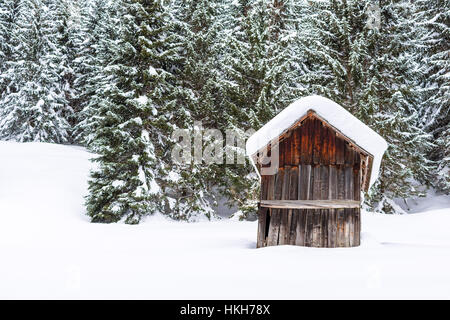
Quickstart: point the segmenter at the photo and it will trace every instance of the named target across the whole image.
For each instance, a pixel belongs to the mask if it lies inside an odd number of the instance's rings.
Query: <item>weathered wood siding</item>
[[[315,117],[311,117],[304,120],[302,125],[286,133],[280,142],[279,149],[280,154],[278,174],[262,176],[261,193],[261,200],[360,200],[360,184],[361,180],[360,163],[360,154],[355,150],[331,128]],[[360,242],[360,209],[280,209],[260,207],[257,247],[287,244],[318,247],[341,247],[358,246]]]

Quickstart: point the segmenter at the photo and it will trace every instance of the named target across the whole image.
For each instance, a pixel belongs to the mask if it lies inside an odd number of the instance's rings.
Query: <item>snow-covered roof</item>
[[[310,109],[332,126],[362,149],[368,152],[373,158],[370,178],[369,187],[375,182],[378,177],[382,157],[388,146],[385,140],[378,134],[338,104],[329,99],[315,95],[302,98],[294,102],[282,111],[248,139],[246,145],[246,151],[252,162],[253,162],[252,156],[279,136],[307,114]]]

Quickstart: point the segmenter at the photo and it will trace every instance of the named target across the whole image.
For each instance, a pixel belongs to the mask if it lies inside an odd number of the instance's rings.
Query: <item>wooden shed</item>
[[[261,247],[286,244],[315,247],[351,247],[360,245],[361,217],[360,210],[361,192],[367,190],[377,177],[382,155],[387,147],[385,140],[340,106],[328,99],[316,95],[298,100],[284,110],[250,138],[247,143],[247,151],[261,177],[261,192],[258,213],[257,247]],[[273,164],[261,161],[264,150],[270,158],[274,152],[278,152],[278,163],[272,174],[264,175],[262,169]]]

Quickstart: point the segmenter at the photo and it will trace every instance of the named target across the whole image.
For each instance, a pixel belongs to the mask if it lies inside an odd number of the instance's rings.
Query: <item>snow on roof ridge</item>
[[[277,138],[310,110],[315,111],[317,115],[321,117],[347,137],[355,142],[360,147],[370,153],[374,157],[372,166],[371,177],[369,187],[375,182],[378,177],[382,157],[388,146],[385,140],[377,133],[341,106],[328,98],[316,95],[312,95],[298,99],[292,103],[257,131],[247,140],[246,147],[246,152],[249,157],[265,146],[273,139]]]

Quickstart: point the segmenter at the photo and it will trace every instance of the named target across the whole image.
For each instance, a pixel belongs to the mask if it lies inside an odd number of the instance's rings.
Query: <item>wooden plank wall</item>
[[[302,125],[288,133],[280,143],[280,160],[278,174],[270,176],[262,176],[261,195],[261,200],[333,200],[337,199],[360,200],[360,154],[356,151],[343,139],[337,136],[335,132],[316,118],[307,118]],[[360,242],[360,209],[330,209],[322,210],[302,209],[300,210],[259,208],[259,214],[258,247],[286,244],[320,247],[340,247],[357,246]]]

